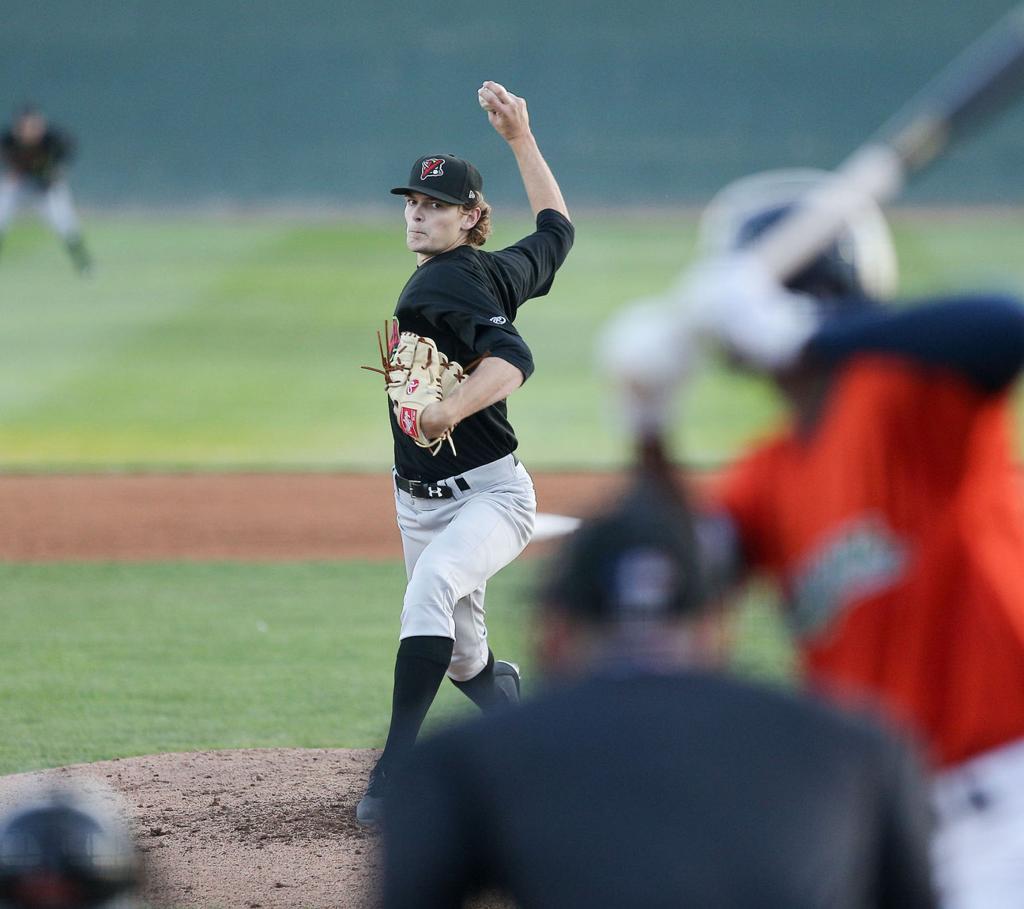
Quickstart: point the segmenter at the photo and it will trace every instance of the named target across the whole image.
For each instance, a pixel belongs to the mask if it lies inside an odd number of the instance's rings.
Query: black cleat
[[[378,829],[383,819],[383,812],[388,780],[388,775],[378,762],[370,773],[366,792],[356,807],[356,820],[361,825]]]

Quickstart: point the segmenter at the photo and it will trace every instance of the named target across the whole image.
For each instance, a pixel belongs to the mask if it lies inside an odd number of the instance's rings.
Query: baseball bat
[[[970,45],[951,62],[833,172],[833,177],[808,192],[798,205],[749,245],[745,252],[758,258],[780,283],[798,272],[833,241],[849,217],[856,215],[859,205],[888,202],[900,192],[910,177],[922,171],[952,145],[994,117],[1016,99],[1024,88],[1024,4],[1020,4]],[[636,466],[640,474],[653,474],[667,481],[672,471],[661,427],[653,423],[637,436]]]
[[[775,278],[783,281],[797,272],[833,241],[848,216],[855,214],[858,200],[889,201],[901,191],[908,178],[924,170],[948,148],[1001,112],[1024,91],[1024,4],[1019,5],[963,51],[877,132],[834,171],[834,177],[811,191],[793,211],[751,244],[748,250],[759,258]]]

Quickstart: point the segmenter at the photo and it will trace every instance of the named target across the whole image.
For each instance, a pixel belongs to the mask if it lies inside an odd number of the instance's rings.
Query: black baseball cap
[[[565,542],[551,564],[540,592],[541,608],[555,610],[595,624],[625,623],[632,621],[658,622],[700,613],[705,606],[692,514],[677,490],[667,490],[662,483],[640,481],[627,491],[613,507],[584,522]]]
[[[450,155],[430,155],[419,158],[413,165],[410,175],[408,185],[396,187],[389,191],[393,194],[407,194],[411,192],[418,192],[447,203],[468,206],[474,204],[482,190],[482,178],[477,169],[470,163],[456,156]]]

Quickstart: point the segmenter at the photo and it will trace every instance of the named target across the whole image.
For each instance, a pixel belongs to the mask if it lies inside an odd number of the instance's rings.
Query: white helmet
[[[835,297],[881,299],[893,295],[897,281],[897,263],[890,231],[881,210],[872,199],[862,195],[850,208],[851,214],[836,239],[808,265],[786,283],[791,289],[822,298]],[[763,172],[742,178],[726,186],[714,196],[699,221],[699,242],[702,255],[715,256],[734,251],[746,245],[790,210],[808,193],[835,176],[831,172],[812,169],[788,169]]]

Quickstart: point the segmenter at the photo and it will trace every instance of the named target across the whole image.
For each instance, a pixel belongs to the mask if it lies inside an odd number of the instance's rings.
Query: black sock
[[[382,767],[390,769],[403,759],[412,748],[430,706],[433,701],[450,664],[454,643],[451,638],[434,636],[416,636],[403,639],[400,643],[395,665],[392,713],[388,736],[380,762]]]
[[[489,649],[487,663],[483,670],[471,679],[461,682],[453,680],[454,684],[476,705],[485,712],[498,707],[506,703],[506,698],[496,687],[494,681],[494,655]]]
[[[85,247],[83,239],[79,234],[66,238],[65,244],[71,258],[77,270],[81,272],[88,270],[91,264],[91,259]]]

